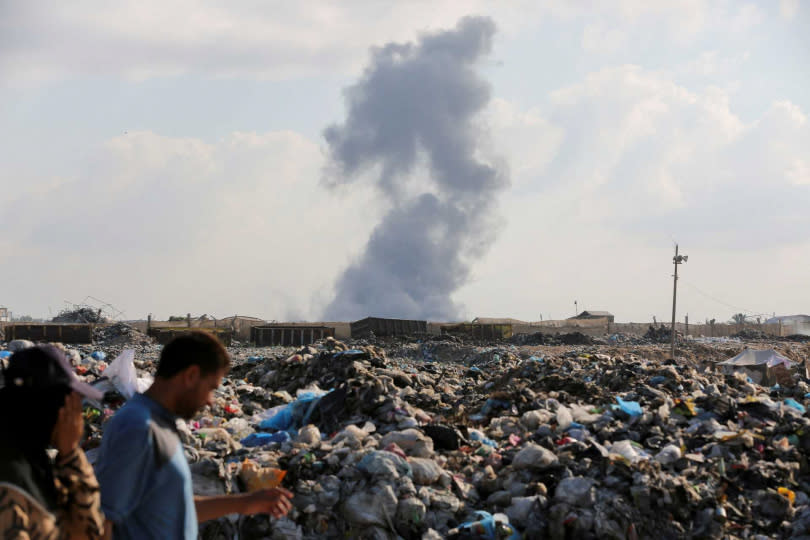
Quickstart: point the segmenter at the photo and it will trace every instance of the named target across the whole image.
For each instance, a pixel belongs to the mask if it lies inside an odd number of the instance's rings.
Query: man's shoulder
[[[109,419],[105,428],[105,432],[111,431],[116,432],[125,432],[132,435],[136,435],[141,432],[145,437],[149,431],[149,426],[152,416],[150,409],[147,406],[134,399],[129,401]]]

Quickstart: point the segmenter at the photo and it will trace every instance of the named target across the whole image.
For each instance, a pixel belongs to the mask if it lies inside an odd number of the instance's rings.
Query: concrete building
[[[0,322],[11,322],[11,313],[8,308],[4,307],[0,307]]]
[[[791,335],[810,335],[810,315],[799,314],[797,315],[791,315],[774,317],[765,321],[765,324],[776,324],[780,326],[780,334],[784,336]]]
[[[609,323],[614,323],[614,315],[606,311],[587,310],[574,317],[569,318],[572,319],[607,319]]]

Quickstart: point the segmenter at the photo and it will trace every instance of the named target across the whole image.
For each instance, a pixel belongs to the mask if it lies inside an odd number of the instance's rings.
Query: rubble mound
[[[731,337],[749,341],[756,340],[766,340],[771,339],[771,336],[761,331],[753,329],[743,329],[738,332],[732,335]]]
[[[57,316],[53,317],[52,322],[61,323],[90,324],[96,324],[109,322],[106,318],[101,315],[101,310],[98,310],[86,307],[82,307],[71,310],[65,310],[59,313]]]
[[[510,338],[510,342],[517,345],[547,345],[551,346],[568,345],[589,345],[595,343],[595,339],[580,332],[576,332],[561,334],[558,333],[553,335],[539,332],[528,334],[517,334]]]
[[[650,325],[647,331],[644,335],[644,338],[657,343],[669,343],[671,340],[671,329],[662,325],[657,327]],[[681,336],[680,332],[676,331],[676,339],[680,338]]]
[[[482,347],[415,340],[411,343],[357,341],[346,344],[331,338],[306,347],[253,349],[216,391],[214,404],[180,429],[198,495],[261,489],[276,479],[295,494],[293,511],[281,521],[258,515],[210,522],[200,529],[200,538],[376,538],[380,539],[467,538],[711,538],[800,537],[810,532],[810,474],[803,454],[810,449],[809,385],[803,370],[797,370],[777,389],[758,385],[743,373],[722,373],[709,358],[727,358],[730,345],[706,343],[692,348],[689,362],[662,360],[661,345],[577,344],[541,354],[515,345],[492,342]],[[103,426],[103,410],[91,426],[96,445]],[[500,530],[500,536],[482,535],[486,530]],[[797,355],[804,346],[790,345]],[[147,359],[138,366],[155,366]]]
[[[117,347],[129,345],[147,345],[153,343],[153,339],[130,325],[123,322],[117,322],[110,325],[99,326],[93,329],[93,340],[96,345],[103,347]]]

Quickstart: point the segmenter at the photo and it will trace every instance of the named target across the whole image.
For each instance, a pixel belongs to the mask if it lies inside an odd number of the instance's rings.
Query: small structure
[[[223,328],[192,328],[184,327],[162,328],[152,327],[148,329],[147,335],[154,338],[160,345],[166,345],[175,338],[189,333],[194,330],[201,330],[213,334],[224,346],[230,346],[232,342],[233,336],[232,330]]]
[[[799,366],[799,364],[781,355],[773,349],[760,350],[746,349],[732,358],[718,363],[725,373],[744,372],[754,383],[766,386],[771,386],[777,383],[783,386],[792,386],[791,369]]]
[[[427,333],[427,321],[421,320],[409,320],[369,317],[351,323],[351,338],[358,338],[367,337],[372,333],[378,337],[387,337],[401,335],[422,334]]]
[[[799,315],[779,316],[771,318],[765,321],[766,325],[772,324],[774,325],[778,325],[780,335],[810,335],[810,315],[797,314]]]
[[[10,341],[18,339],[23,339],[32,341],[59,342],[69,344],[90,344],[93,340],[93,330],[96,325],[88,324],[31,323],[12,323],[4,326],[5,340]]]
[[[513,328],[511,324],[484,324],[483,323],[461,323],[441,326],[441,335],[453,335],[476,339],[507,339],[513,336]]]
[[[8,308],[4,307],[0,307],[0,322],[11,322],[11,313]]]
[[[606,319],[610,323],[614,323],[614,315],[607,311],[586,310],[574,317],[568,319],[577,319],[581,320],[594,319]]]
[[[252,326],[250,333],[250,342],[257,346],[302,346],[311,344],[320,339],[335,336],[335,328],[322,325],[268,324],[270,325]]]

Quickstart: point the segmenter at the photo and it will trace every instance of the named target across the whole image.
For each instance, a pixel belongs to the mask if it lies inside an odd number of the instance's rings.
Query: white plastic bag
[[[117,391],[127,399],[131,399],[139,389],[138,386],[137,373],[134,364],[135,350],[127,349],[122,351],[104,371],[104,375],[110,379]]]

